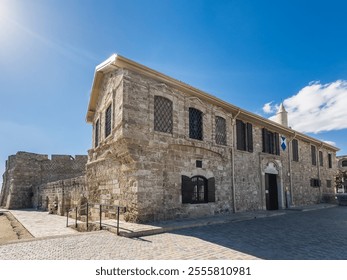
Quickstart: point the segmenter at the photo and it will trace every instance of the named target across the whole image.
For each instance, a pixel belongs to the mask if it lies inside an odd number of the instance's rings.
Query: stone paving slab
[[[175,220],[163,221],[144,224],[140,224],[121,222],[119,223],[120,228],[119,232],[121,236],[130,237],[135,237],[146,236],[176,230],[210,225],[214,225],[249,220],[270,217],[282,215],[286,214],[288,209],[284,210],[243,212],[225,215],[219,215],[206,217]],[[300,211],[309,211],[334,207],[338,205],[330,204],[316,204],[314,205],[299,207],[295,207],[295,210]],[[103,226],[109,226],[114,230],[116,227],[116,220],[103,220]]]
[[[120,235],[126,237],[137,237],[146,236],[183,229],[212,225],[222,224],[263,218],[281,215],[291,212],[287,210],[267,211],[241,212],[225,215],[219,215],[206,217],[175,220],[163,221],[143,224],[139,224],[120,221]],[[22,209],[20,210],[9,210],[22,225],[36,238],[43,237],[70,235],[80,234],[80,233],[72,228],[76,220],[69,218],[69,227],[66,227],[66,217],[57,215],[50,215],[48,212],[38,211],[31,209]],[[331,204],[318,204],[309,206],[292,208],[291,210],[302,211],[308,211],[333,207],[338,206]],[[102,220],[102,227],[116,233],[116,219],[111,220]]]
[[[70,235],[40,238],[8,244],[0,245],[0,260],[87,260],[91,259],[96,260],[170,260],[175,259],[184,260],[215,259],[231,260],[242,259],[299,260],[347,260],[347,208],[342,206],[330,208],[318,206],[315,211],[279,211],[287,214],[273,216],[263,219],[242,220],[235,222],[180,229],[165,233],[135,238],[127,238],[105,231],[97,231]]]
[[[66,227],[66,217],[57,215],[52,215],[47,212],[40,211],[36,211],[32,209],[23,209],[21,210],[9,210],[13,215],[35,238],[44,237],[66,235],[78,234],[78,232],[69,227]]]

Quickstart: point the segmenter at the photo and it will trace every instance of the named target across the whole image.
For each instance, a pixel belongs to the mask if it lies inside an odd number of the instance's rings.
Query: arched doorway
[[[278,175],[274,174],[265,173],[265,189],[266,205],[266,209],[269,210],[277,210],[279,209],[278,204],[278,191],[277,180],[277,176]]]
[[[279,208],[279,200],[278,179],[278,174],[279,174],[277,165],[273,162],[269,162],[266,167],[264,171],[265,171],[265,196],[266,210],[278,210]]]

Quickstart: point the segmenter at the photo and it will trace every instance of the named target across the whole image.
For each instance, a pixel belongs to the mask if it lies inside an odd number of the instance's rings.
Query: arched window
[[[202,203],[215,202],[215,179],[213,178],[207,179],[201,176],[195,176],[190,178],[186,176],[182,176],[182,203],[188,203],[193,204]]]
[[[105,138],[111,134],[112,116],[112,107],[110,104],[106,110],[105,115]]]
[[[343,160],[342,163],[342,167],[347,167],[347,160]]]
[[[202,112],[197,109],[193,108],[189,108],[189,136],[190,138],[199,140],[203,140],[203,116]]]
[[[173,106],[172,101],[166,98],[159,96],[155,96],[154,99],[154,130],[157,131],[168,133],[172,133],[173,129]]]
[[[216,143],[222,145],[226,145],[226,121],[224,118],[217,116],[216,115],[215,122],[215,137]]]

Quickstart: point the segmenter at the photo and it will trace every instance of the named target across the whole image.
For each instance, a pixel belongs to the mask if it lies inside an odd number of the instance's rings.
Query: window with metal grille
[[[323,166],[323,152],[321,151],[319,151],[319,162],[320,166]]]
[[[327,180],[327,188],[331,188],[332,186],[332,180]]]
[[[313,179],[310,179],[310,186],[313,187],[320,187],[321,185],[321,180],[315,178],[311,178]]]
[[[263,145],[263,152],[266,153],[278,155],[280,155],[279,136],[279,134],[268,130],[265,128],[262,129]]]
[[[99,143],[99,120],[97,120],[95,126],[94,137],[95,135],[95,147],[98,147]]]
[[[105,138],[109,135],[111,134],[111,121],[112,109],[110,104],[109,106],[106,110],[105,117]]]
[[[311,159],[312,165],[317,165],[316,151],[316,147],[312,145],[311,146]]]
[[[244,122],[240,120],[236,120],[236,131],[237,145],[237,149],[240,150],[244,151],[253,152],[253,139],[252,124],[248,123],[244,123]]]
[[[332,154],[328,154],[328,167],[331,168],[332,168]]]
[[[157,131],[168,133],[172,133],[173,129],[173,106],[172,101],[166,98],[159,96],[155,96],[154,99],[154,130]]]
[[[293,161],[294,161],[298,162],[299,160],[299,156],[298,141],[297,139],[293,139],[292,142],[292,151]]]
[[[224,118],[217,116],[216,115],[215,122],[215,139],[216,143],[222,145],[226,145],[226,121]]]
[[[342,163],[342,167],[347,167],[347,160],[343,160]]]
[[[182,203],[186,204],[188,203],[193,204],[202,203],[215,202],[215,178],[207,179],[201,176],[195,176],[190,178],[190,177],[182,175]]]
[[[193,108],[189,108],[189,137],[193,139],[202,140],[203,140],[203,118],[202,120],[203,115],[202,112],[197,109]]]

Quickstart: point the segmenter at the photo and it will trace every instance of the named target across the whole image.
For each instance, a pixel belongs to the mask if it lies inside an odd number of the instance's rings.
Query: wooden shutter
[[[332,154],[328,154],[328,167],[331,168],[332,168]]]
[[[278,133],[274,133],[274,154],[279,155],[280,155],[280,146],[279,135]]]
[[[268,143],[267,136],[268,132],[267,134],[267,129],[265,128],[263,128],[262,131],[263,148],[263,152],[268,153]]]
[[[252,124],[248,123],[247,124],[247,148],[248,152],[253,152],[253,137],[252,128]]]
[[[182,203],[191,203],[192,201],[193,189],[193,185],[191,180],[192,179],[187,176],[182,175],[181,177],[182,179],[182,184],[181,188],[182,194]]]
[[[312,165],[316,165],[317,164],[316,155],[316,147],[312,145],[311,146],[311,155]]]
[[[213,177],[209,179],[207,181],[208,199],[208,202],[215,202],[215,178]]]
[[[293,157],[293,161],[299,161],[298,145],[298,141],[295,139],[292,140]]]
[[[236,125],[237,143],[237,149],[240,150],[245,150],[245,140],[244,123],[240,120],[236,120]]]

